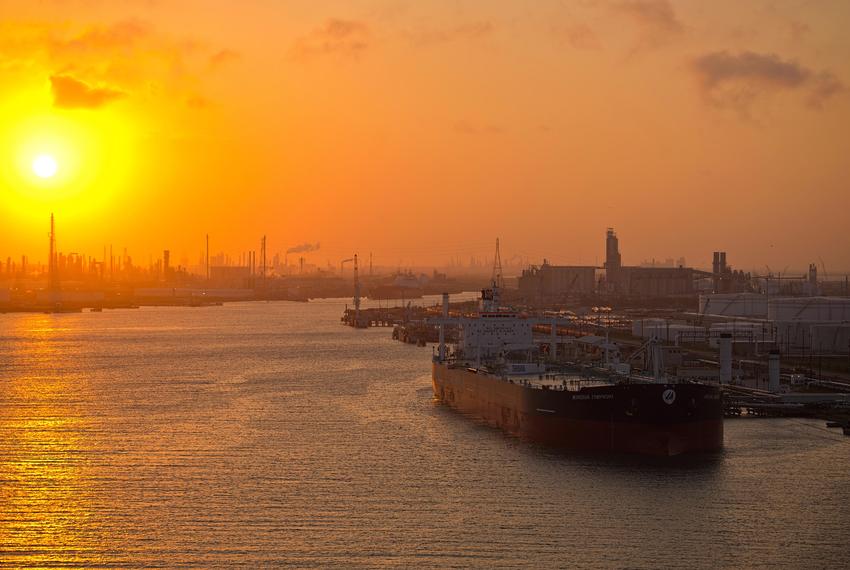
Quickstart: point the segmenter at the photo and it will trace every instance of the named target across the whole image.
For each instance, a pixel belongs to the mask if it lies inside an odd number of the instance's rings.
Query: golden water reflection
[[[80,376],[69,372],[64,365],[72,356],[63,331],[52,315],[26,315],[17,319],[7,339],[5,359],[12,374],[5,374],[0,393],[3,403],[0,419],[0,446],[6,455],[0,463],[0,502],[3,506],[0,521],[0,566],[38,566],[47,564],[86,565],[99,564],[105,535],[98,523],[96,501],[90,483],[95,475],[91,457],[95,451],[88,436],[96,426],[86,415],[84,407],[70,397],[69,384],[85,381]]]

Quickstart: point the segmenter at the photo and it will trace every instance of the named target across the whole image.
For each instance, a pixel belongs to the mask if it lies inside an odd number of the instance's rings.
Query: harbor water
[[[723,453],[668,460],[558,454],[503,435],[433,402],[430,383],[430,350],[392,341],[388,329],[357,330],[338,324],[345,300],[307,302],[237,303],[205,308],[148,308],[75,314],[4,314],[0,322],[0,567],[272,566],[317,567],[628,567],[633,568],[850,567],[847,533],[850,522],[850,438],[814,419],[727,419]]]

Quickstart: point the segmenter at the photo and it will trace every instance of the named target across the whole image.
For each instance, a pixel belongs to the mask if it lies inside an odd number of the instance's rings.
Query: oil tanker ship
[[[500,306],[499,289],[495,279],[491,288],[483,290],[478,313],[470,316],[450,317],[448,295],[443,294],[443,318],[431,320],[439,324],[440,334],[439,348],[433,359],[432,379],[434,396],[437,400],[481,421],[521,438],[564,449],[585,452],[607,452],[667,456],[696,452],[709,452],[721,449],[723,444],[723,417],[719,386],[673,379],[614,374],[607,377],[584,378],[544,360],[544,355],[533,337],[533,328],[537,321]],[[445,342],[445,328],[448,324],[459,327],[458,342],[450,348]],[[553,328],[558,324],[551,319],[547,319]]]

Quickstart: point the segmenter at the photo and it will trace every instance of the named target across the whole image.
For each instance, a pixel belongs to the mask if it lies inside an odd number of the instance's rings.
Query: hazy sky
[[[51,209],[58,213],[61,249],[98,254],[108,242],[146,255],[170,247],[173,257],[196,259],[208,231],[215,251],[255,249],[266,232],[272,253],[306,241],[322,243],[316,262],[373,251],[377,262],[443,261],[449,257],[489,254],[498,235],[506,258],[519,254],[562,263],[602,263],[605,227],[618,229],[624,263],[682,255],[692,264],[709,265],[712,249],[727,249],[730,263],[742,268],[800,266],[822,258],[828,270],[850,269],[848,214],[850,210],[850,1],[579,0],[575,1],[356,1],[0,0],[0,255],[46,256],[46,223]],[[55,157],[60,171],[44,181],[32,174],[29,163],[43,152]]]

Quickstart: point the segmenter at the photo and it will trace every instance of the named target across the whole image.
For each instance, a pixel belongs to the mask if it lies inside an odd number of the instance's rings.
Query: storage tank
[[[781,345],[789,349],[797,348],[801,350],[811,348],[811,327],[812,323],[797,321],[785,321],[775,323],[777,342]]]
[[[738,317],[763,318],[767,316],[768,310],[767,296],[755,293],[739,293],[735,294],[713,294],[699,295],[699,310],[700,314]]]
[[[741,339],[766,342],[773,340],[774,336],[773,325],[766,322],[736,321],[715,323],[710,326],[711,337],[716,338],[722,333],[730,333],[734,338]]]
[[[829,323],[827,324],[815,324],[810,327],[812,353],[820,354],[846,354],[850,355],[850,323]]]
[[[683,324],[661,319],[645,319],[641,321],[634,321],[632,330],[633,335],[645,339],[656,338],[665,342],[677,342],[680,337],[691,337],[697,334],[705,334],[705,328],[697,326]]]
[[[665,326],[668,321],[658,318],[648,318],[644,319],[637,319],[632,322],[632,335],[637,337],[648,338],[646,331],[653,331],[661,326]]]
[[[778,298],[770,300],[768,310],[768,318],[777,322],[797,321],[820,322],[833,322],[850,321],[850,298],[842,297],[794,297],[790,298]]]

